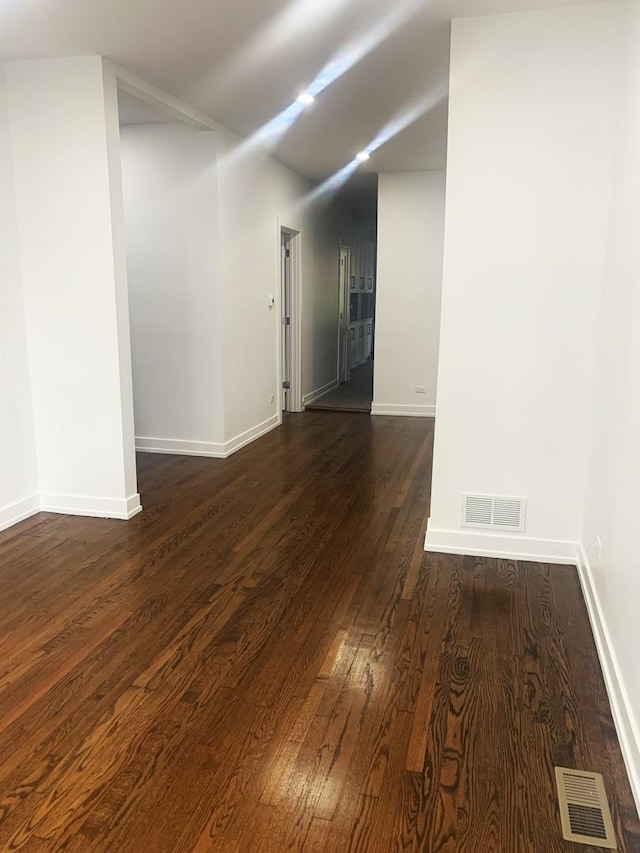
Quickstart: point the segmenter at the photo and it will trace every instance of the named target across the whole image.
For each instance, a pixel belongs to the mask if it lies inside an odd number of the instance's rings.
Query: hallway
[[[374,363],[372,358],[351,371],[351,379],[335,388],[312,403],[306,406],[307,410],[353,412],[370,413],[373,397],[373,373]]]
[[[592,849],[562,842],[553,781],[554,763],[603,772],[621,851],[640,850],[640,832],[574,567],[425,554],[423,543],[429,504],[433,420],[405,418],[363,418],[319,412],[288,416],[283,426],[226,460],[140,453],[137,464],[144,511],[129,522],[40,514],[0,534],[0,637],[3,691],[0,695],[0,849],[40,851],[285,851],[463,851],[533,853]]]

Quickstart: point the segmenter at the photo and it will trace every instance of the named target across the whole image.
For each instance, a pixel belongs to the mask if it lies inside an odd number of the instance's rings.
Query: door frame
[[[337,372],[338,386],[349,380],[348,334],[350,299],[351,255],[351,247],[340,242],[338,257],[338,340],[337,363]],[[344,278],[341,270],[343,253],[346,255],[346,268]],[[341,354],[343,354],[344,362],[341,369]]]
[[[276,337],[277,357],[277,390],[278,412],[280,420],[283,411],[300,412],[304,409],[302,398],[302,341],[301,328],[302,306],[302,231],[283,225],[278,219],[277,224],[277,264],[276,315],[277,333]],[[290,314],[290,387],[285,409],[285,396],[283,387],[283,320],[284,314],[282,268],[282,238],[284,234],[289,238],[290,254],[290,293],[291,297]]]

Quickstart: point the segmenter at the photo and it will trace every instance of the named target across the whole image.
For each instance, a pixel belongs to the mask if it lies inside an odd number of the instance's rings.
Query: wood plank
[[[139,478],[145,511],[128,522],[38,514],[0,536],[0,849],[94,851],[128,850],[341,851],[587,851],[561,841],[552,764],[567,763],[604,773],[621,851],[640,851],[640,830],[576,573],[574,568],[423,553],[423,538],[429,508],[433,423],[422,419],[372,418],[309,412],[287,417],[283,426],[227,460],[140,454]]]

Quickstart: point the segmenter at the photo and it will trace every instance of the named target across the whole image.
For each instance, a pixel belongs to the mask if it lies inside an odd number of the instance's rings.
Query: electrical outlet
[[[415,388],[415,392],[418,393],[422,394],[426,394],[426,386],[420,385],[416,385]]]
[[[596,549],[597,555],[598,560],[600,560],[602,556],[602,543],[600,538],[599,535],[596,535],[595,538]]]
[[[273,394],[271,394],[269,400],[272,405],[275,401],[275,395]]]

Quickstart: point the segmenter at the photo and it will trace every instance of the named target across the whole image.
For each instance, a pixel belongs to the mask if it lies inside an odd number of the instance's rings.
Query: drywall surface
[[[528,498],[526,531],[486,538],[488,551],[574,558],[581,535],[597,310],[604,265],[620,81],[621,5],[602,3],[578,7],[458,20],[453,22],[443,292],[432,502],[426,547],[467,549],[469,542],[482,551],[483,530],[470,533],[461,527],[461,494],[467,492]]]
[[[626,29],[629,36],[627,73],[609,234],[610,238],[601,305],[597,362],[593,399],[593,432],[590,450],[583,541],[591,570],[594,596],[599,606],[620,688],[627,694],[618,697],[629,716],[620,734],[627,741],[625,754],[635,779],[636,796],[640,796],[640,662],[637,655],[639,638],[637,604],[640,599],[640,565],[637,534],[638,484],[640,480],[640,242],[638,238],[640,231],[640,3],[635,0],[628,7],[630,15]]]
[[[0,410],[0,528],[17,520],[36,506],[38,486],[30,384],[21,280],[9,131],[3,64],[0,62],[0,279],[2,283],[0,290],[0,398],[2,402]]]
[[[300,231],[302,394],[307,394],[337,379],[339,241],[345,222],[326,206],[305,204],[313,185],[264,152],[243,144],[243,140],[222,128],[210,134],[177,124],[121,127],[121,137],[136,430],[139,448],[224,455],[279,422],[280,260],[279,227]],[[277,303],[269,309],[269,296],[275,297]]]
[[[308,395],[336,380],[338,372],[339,258],[340,243],[349,241],[350,225],[339,203],[331,204],[324,202],[313,206],[301,216],[300,223],[303,230],[302,309],[302,325],[301,329],[302,347],[302,396]]]
[[[179,123],[124,126],[121,130],[121,143],[136,433],[138,442],[149,446],[142,438],[197,443],[223,443],[221,319],[217,291],[218,234],[218,209],[215,135]]]
[[[115,106],[115,87],[105,88],[102,61],[99,56],[8,62],[6,72],[20,250],[40,487],[44,507],[63,511],[126,517],[140,508],[136,488],[132,427],[126,384],[130,367],[126,362],[127,347],[121,347],[127,310],[119,304],[126,295],[126,286],[114,247],[111,173],[113,150],[108,133]]]
[[[231,132],[221,130],[216,132],[218,147],[219,233],[220,286],[224,309],[224,416],[226,441],[230,441],[249,430],[274,424],[279,417],[278,356],[280,341],[280,250],[279,227],[285,227],[301,233],[302,394],[306,395],[337,378],[339,222],[320,207],[307,205],[305,201],[312,189],[312,184],[259,149],[249,146]],[[278,302],[271,310],[267,304],[271,294]]]
[[[385,174],[379,175],[378,194],[378,247],[373,412],[403,411],[407,414],[428,415],[435,414],[444,240],[445,173],[439,171]],[[424,393],[416,393],[416,386],[424,388]]]

